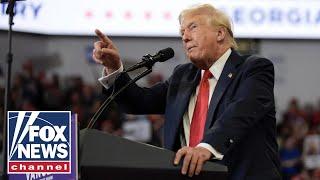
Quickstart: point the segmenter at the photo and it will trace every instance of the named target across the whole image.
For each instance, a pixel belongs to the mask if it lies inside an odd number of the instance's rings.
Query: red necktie
[[[190,134],[189,145],[190,147],[194,147],[198,145],[201,141],[203,137],[204,132],[204,128],[206,120],[208,108],[209,94],[209,80],[207,80],[213,76],[209,70],[205,70],[204,74],[201,80],[198,94],[194,111],[190,128]]]

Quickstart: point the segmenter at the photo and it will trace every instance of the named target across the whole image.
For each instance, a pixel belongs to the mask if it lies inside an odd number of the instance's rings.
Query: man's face
[[[186,53],[189,59],[197,66],[201,68],[207,67],[209,63],[215,60],[214,58],[215,52],[217,48],[217,38],[218,32],[213,26],[209,24],[208,17],[205,15],[194,14],[190,13],[185,15],[181,18],[180,32],[182,37],[183,45]]]

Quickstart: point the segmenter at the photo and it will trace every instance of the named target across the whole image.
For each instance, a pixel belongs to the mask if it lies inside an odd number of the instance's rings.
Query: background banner
[[[232,18],[235,29],[235,36],[238,38],[302,38],[306,39],[311,38],[320,38],[320,1],[316,0],[270,0],[266,1],[256,0],[213,0],[209,1],[197,0],[174,1],[170,0],[119,0],[115,1],[107,0],[70,0],[66,1],[62,0],[29,0],[17,3],[14,30],[19,31],[55,35],[94,35],[94,29],[99,28],[109,35],[116,36],[154,36],[179,37],[179,30],[178,15],[181,10],[192,5],[202,3],[210,3],[226,12]],[[8,29],[8,17],[5,13],[7,4],[2,4],[0,8],[0,29]]]

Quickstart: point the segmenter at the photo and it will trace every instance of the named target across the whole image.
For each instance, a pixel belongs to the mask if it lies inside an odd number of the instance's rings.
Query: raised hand
[[[114,44],[107,36],[103,34],[100,30],[96,29],[95,32],[99,39],[99,41],[95,42],[92,56],[94,60],[98,63],[102,64],[106,69],[106,73],[108,74],[113,72],[119,69],[120,68],[122,63],[120,59],[120,55],[118,50]]]

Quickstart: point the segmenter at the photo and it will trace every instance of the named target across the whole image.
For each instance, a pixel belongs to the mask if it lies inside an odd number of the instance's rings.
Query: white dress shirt
[[[209,100],[208,105],[210,104],[211,98],[215,88],[223,69],[225,64],[231,53],[231,49],[229,48],[209,69],[209,70],[213,75],[213,77],[209,79]],[[190,99],[189,104],[187,110],[184,114],[183,119],[183,126],[185,143],[182,144],[189,144],[190,128],[191,123],[195,106],[196,102],[197,95],[199,90],[199,85],[198,85],[195,92],[190,96]],[[108,75],[105,74],[105,70],[103,70],[102,75],[102,77],[98,79],[101,84],[106,88],[108,89],[114,82],[115,78],[119,73],[123,71],[123,66],[121,63],[121,67],[119,69]],[[223,157],[223,155],[215,150],[210,144],[206,143],[201,143],[196,146],[198,146],[203,147],[209,150],[214,156],[215,157],[212,158],[221,160]],[[204,72],[204,70],[201,71],[201,76],[203,76]]]
[[[231,53],[231,49],[228,49],[208,70],[212,73],[213,77],[209,79],[209,99],[208,106],[209,106],[211,99],[213,93],[215,88],[223,69],[225,64]],[[189,144],[190,131],[190,127],[196,103],[198,93],[200,85],[200,82],[196,88],[196,92],[193,93],[190,97],[188,108],[183,117],[183,123],[184,135],[186,143],[187,144]],[[196,146],[200,146],[205,148],[209,150],[214,156],[214,158],[221,160],[223,157],[223,155],[215,150],[210,144],[205,143],[201,143]],[[201,70],[201,78],[203,75],[205,70]]]

